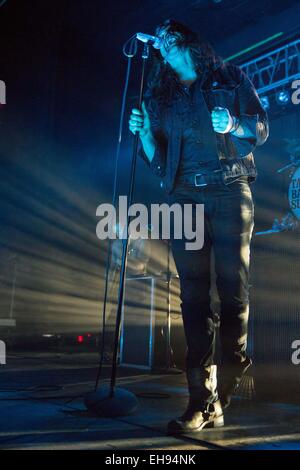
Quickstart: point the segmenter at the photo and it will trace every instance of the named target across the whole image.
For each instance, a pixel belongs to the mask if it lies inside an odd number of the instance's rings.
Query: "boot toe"
[[[184,415],[181,417],[170,421],[167,426],[167,434],[172,434],[189,433],[198,432],[207,427],[211,428],[224,426],[224,420],[220,402],[218,402],[218,411],[214,411],[212,414],[206,411],[202,412],[196,411],[188,418]]]

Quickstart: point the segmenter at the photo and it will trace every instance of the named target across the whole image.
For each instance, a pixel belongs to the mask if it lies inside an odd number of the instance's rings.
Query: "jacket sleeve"
[[[257,92],[252,83],[245,73],[239,68],[240,76],[240,82],[237,88],[236,104],[237,116],[239,118],[240,126],[232,136],[238,146],[249,146],[249,151],[245,153],[250,153],[256,146],[261,145],[267,140],[269,133],[268,119],[267,114],[262,105]],[[248,137],[243,137],[243,130],[247,132]],[[243,150],[243,154],[245,154],[244,149]]]
[[[144,151],[141,141],[140,142],[139,154],[146,163],[150,168],[153,173],[157,176],[161,177],[165,176],[166,168],[167,146],[167,138],[162,128],[161,122],[161,118],[158,105],[156,101],[151,97],[146,103],[146,108],[149,114],[151,125],[151,129],[156,142],[156,146],[154,156],[151,162],[149,160]]]

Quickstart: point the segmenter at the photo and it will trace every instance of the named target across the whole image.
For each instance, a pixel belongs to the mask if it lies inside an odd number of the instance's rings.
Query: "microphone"
[[[143,33],[136,33],[136,38],[144,43],[149,43],[156,49],[160,49],[162,45],[162,39],[158,37],[150,35]]]

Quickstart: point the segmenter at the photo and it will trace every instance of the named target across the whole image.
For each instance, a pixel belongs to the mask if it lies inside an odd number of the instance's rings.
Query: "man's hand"
[[[234,120],[229,111],[227,108],[215,107],[211,113],[213,128],[215,132],[224,134],[229,132],[233,127],[234,123]]]
[[[144,101],[142,104],[142,111],[136,108],[132,109],[129,121],[129,130],[135,135],[138,131],[141,138],[145,137],[149,132],[151,128],[151,125],[149,115],[146,108]]]

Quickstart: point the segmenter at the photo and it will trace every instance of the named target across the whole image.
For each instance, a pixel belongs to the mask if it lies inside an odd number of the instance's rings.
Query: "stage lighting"
[[[267,110],[270,108],[270,102],[268,96],[263,96],[260,99],[263,107],[266,111]]]
[[[286,90],[280,90],[276,95],[276,100],[279,105],[285,105],[289,102],[290,98],[290,95],[288,91]]]

